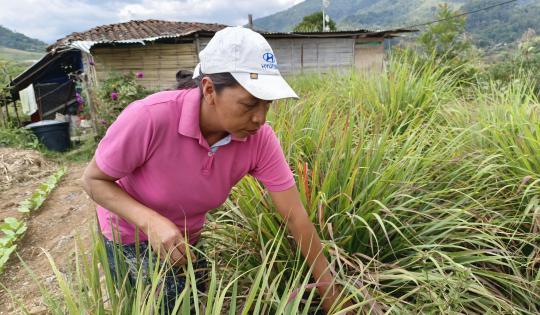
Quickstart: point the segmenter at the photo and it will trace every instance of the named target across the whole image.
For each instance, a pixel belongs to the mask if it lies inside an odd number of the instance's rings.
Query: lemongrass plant
[[[533,183],[538,184],[536,172],[528,173],[535,177],[520,192],[512,188],[523,181],[507,175],[513,169],[526,169],[535,164],[534,151],[539,123],[534,119],[522,130],[515,122],[510,129],[507,121],[499,121],[501,127],[514,133],[525,132],[524,136],[504,137],[488,132],[483,132],[484,142],[497,143],[498,150],[482,150],[481,146],[473,144],[477,136],[478,125],[463,121],[446,121],[447,106],[474,115],[478,108],[459,107],[460,97],[451,73],[446,68],[442,77],[434,64],[425,63],[420,69],[394,60],[389,73],[371,78],[354,75],[331,79],[320,77],[299,79],[295,87],[304,93],[301,101],[278,103],[269,119],[279,135],[288,160],[295,171],[298,186],[307,211],[324,240],[338,274],[356,285],[348,287],[348,294],[383,311],[443,313],[499,313],[516,312],[533,314],[539,311],[539,275],[538,268],[539,242],[538,203]],[[227,222],[241,222],[242,244],[253,244],[258,228],[269,241],[278,229],[280,221],[261,185],[252,179],[245,179],[235,190],[220,218]],[[511,101],[528,99],[532,108],[507,109],[507,120],[533,116],[537,105],[528,89],[523,89],[520,96],[491,91],[500,98],[489,98],[503,108],[508,108]],[[284,270],[293,263],[289,259],[292,247],[283,245],[281,254]],[[260,262],[253,248],[242,268],[246,270]],[[241,248],[222,247],[222,252],[237,253]],[[480,101],[486,96],[478,89],[476,99]],[[231,243],[230,237],[223,233],[223,244]],[[525,196],[533,203],[522,203]]]
[[[320,299],[316,298],[316,292],[309,284],[310,274],[301,258],[301,254],[298,250],[292,258],[296,263],[291,270],[276,270],[280,243],[285,240],[283,227],[272,241],[260,245],[262,261],[258,266],[244,272],[235,267],[229,268],[226,264],[221,267],[205,252],[188,245],[187,251],[196,251],[196,256],[204,255],[209,262],[209,269],[206,292],[202,292],[198,290],[194,266],[190,254],[186,264],[183,268],[186,279],[185,289],[179,294],[171,314],[302,314],[321,314]],[[73,264],[62,273],[50,254],[44,250],[56,279],[53,289],[42,284],[32,270],[21,260],[29,275],[38,285],[50,314],[165,314],[163,289],[159,283],[171,265],[154,263],[150,260],[148,274],[149,280],[143,276],[142,266],[137,270],[135,283],[131,284],[127,276],[128,267],[119,248],[114,248],[114,257],[117,268],[117,281],[108,268],[108,258],[102,236],[93,230],[89,249],[80,239],[78,234],[76,238]],[[28,313],[23,302],[12,297],[23,313]],[[361,308],[362,302],[348,309]],[[284,285],[285,290],[279,291],[280,285]]]
[[[433,62],[409,63],[393,58],[386,73],[367,75],[350,74],[308,75],[295,78],[292,83],[302,100],[277,102],[267,118],[279,137],[285,154],[293,170],[302,200],[319,233],[337,280],[343,287],[342,302],[350,301],[356,314],[540,314],[540,252],[539,159],[538,101],[523,81],[502,87],[491,83],[464,88],[458,85],[459,69],[443,69]],[[190,284],[179,300],[179,313],[230,314],[314,314],[320,311],[320,298],[312,288],[314,280],[262,186],[249,176],[236,186],[224,206],[208,214],[208,223],[202,236],[209,245],[206,250],[211,269],[208,292],[197,292],[188,266]],[[152,288],[139,283],[134,289],[114,289],[106,272],[103,245],[94,239],[88,267],[77,259],[76,276],[63,282],[60,298],[47,300],[56,313],[79,312],[102,314],[154,314],[159,305],[159,294],[149,298]],[[161,277],[158,267],[152,283]],[[65,276],[57,274],[60,282]]]

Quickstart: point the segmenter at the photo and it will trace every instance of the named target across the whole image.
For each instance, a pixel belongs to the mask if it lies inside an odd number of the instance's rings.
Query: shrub
[[[100,87],[97,94],[99,98],[100,106],[98,106],[98,117],[99,136],[103,136],[106,130],[125,107],[135,100],[141,99],[152,93],[152,91],[147,89],[137,82],[137,78],[141,78],[141,71],[136,74],[130,72],[125,74],[115,73],[110,74],[108,78],[102,82],[100,82]]]

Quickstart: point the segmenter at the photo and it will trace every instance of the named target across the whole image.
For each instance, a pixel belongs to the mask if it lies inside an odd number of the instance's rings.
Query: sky
[[[123,22],[138,19],[157,19],[194,22],[220,23],[230,25],[242,25],[247,24],[247,16],[251,13],[254,19],[266,16],[287,9],[303,0],[155,0],[120,0],[108,1],[98,0],[94,1],[88,0],[0,0],[0,25],[24,34],[30,37],[39,39],[49,44],[74,32],[81,32],[100,25]]]

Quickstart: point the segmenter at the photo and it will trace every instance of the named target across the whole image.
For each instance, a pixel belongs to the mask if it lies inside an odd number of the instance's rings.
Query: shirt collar
[[[185,95],[183,100],[179,122],[178,131],[182,135],[197,139],[201,142],[203,137],[201,132],[199,123],[200,111],[200,106],[201,96],[199,88],[194,88],[187,91]],[[244,142],[247,140],[247,137],[243,138],[238,138],[231,134],[231,139],[235,141]]]

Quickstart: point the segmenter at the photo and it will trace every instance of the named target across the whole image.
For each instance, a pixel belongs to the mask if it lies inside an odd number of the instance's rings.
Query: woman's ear
[[[215,92],[214,85],[212,79],[206,76],[202,78],[201,82],[202,88],[203,98],[207,104],[212,105],[214,105]]]

